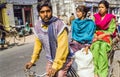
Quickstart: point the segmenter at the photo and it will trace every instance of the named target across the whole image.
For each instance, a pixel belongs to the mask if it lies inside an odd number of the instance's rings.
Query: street
[[[31,56],[33,48],[34,43],[33,39],[32,42],[30,39],[34,38],[32,37],[26,40],[30,40],[30,42],[28,42],[25,44],[21,46],[14,46],[14,47],[3,50],[0,50],[0,77],[25,77],[24,68],[24,64],[25,66],[26,62],[30,61]],[[45,54],[43,51],[41,54],[41,57],[37,63],[36,61],[36,66],[35,66],[31,69],[35,71],[39,74],[41,74],[45,72],[45,66],[46,62],[45,58]]]
[[[102,73],[107,75],[107,70],[106,70],[108,65],[107,62],[109,63],[109,67],[108,72],[109,76],[107,77],[120,77],[120,33],[119,29],[120,23],[120,0],[0,0],[0,30],[1,28],[0,35],[0,77],[26,77],[24,71],[26,62],[30,62],[33,51],[34,45],[34,35],[30,33],[35,30],[35,35],[40,36],[42,39],[43,44],[49,42],[51,42],[51,43],[47,44],[44,45],[47,50],[51,50],[51,47],[55,48],[56,47],[49,45],[52,43],[51,40],[50,40],[52,34],[51,34],[52,31],[57,36],[55,40],[52,37],[52,40],[56,42],[57,39],[57,47],[62,47],[61,45],[65,42],[59,42],[59,37],[64,39],[62,35],[64,35],[66,31],[62,32],[62,30],[63,30],[61,22],[62,20],[66,25],[70,25],[68,27],[70,32],[68,36],[68,42],[73,41],[73,48],[79,50],[83,47],[85,47],[85,51],[87,52],[88,48],[93,47],[90,51],[92,52],[91,59],[93,59],[94,60],[97,67],[97,70],[96,75]],[[46,53],[43,49],[40,56],[40,59],[34,64],[37,64],[30,69],[40,75],[44,73],[45,73],[46,59],[45,55]],[[111,34],[113,37],[118,34],[117,29],[119,33],[118,41],[117,41],[115,46],[116,50],[113,50],[113,45],[111,41],[112,41]],[[19,36],[25,35],[26,37],[25,42],[26,40],[25,44],[17,38],[16,34],[19,34]],[[60,23],[55,20],[55,24],[52,24],[53,23],[52,18],[55,18],[51,16],[54,16],[60,19]],[[51,24],[55,25],[55,28],[51,29],[51,33],[48,29]],[[112,45],[111,55],[106,49],[111,47],[109,45]],[[94,33],[95,35],[95,42],[92,47],[93,40],[92,42],[92,35],[94,38]],[[12,36],[13,37],[17,39],[18,40],[12,39],[12,42],[7,36]],[[64,58],[58,57],[58,59],[64,60]],[[49,36],[49,32],[50,34],[50,38],[46,35],[47,33]],[[71,46],[69,44],[69,50],[73,49],[72,48],[70,49]],[[94,53],[94,49],[95,51],[95,57],[93,57]],[[59,61],[55,63],[62,64]],[[85,61],[86,57],[81,60]],[[81,62],[83,63],[78,63],[85,65],[85,63]],[[94,23],[90,20],[93,19]],[[4,46],[1,44],[5,43],[5,45]],[[5,41],[6,39],[11,41]],[[43,32],[44,34],[45,32],[45,37],[44,37]],[[107,57],[108,53],[110,56]],[[38,19],[40,21],[37,23]],[[91,26],[87,27],[85,27],[89,25]],[[31,34],[29,35],[27,37],[27,34]],[[47,37],[50,39],[45,39]],[[64,49],[62,50],[68,50],[66,49],[62,48]],[[52,57],[52,55],[54,54],[50,53]],[[33,29],[34,27],[35,25],[35,29]],[[63,45],[63,46],[67,48],[67,47]],[[80,56],[82,55],[78,55],[78,57]],[[85,62],[89,64],[87,61]],[[89,70],[87,73],[90,72]],[[89,74],[85,74],[88,75],[89,77]],[[18,43],[19,40],[20,43]],[[108,45],[106,43],[110,44]],[[71,17],[72,14],[72,19]],[[47,17],[47,22],[46,20]],[[58,24],[59,26],[56,25]],[[40,30],[39,28],[40,25]],[[75,32],[75,37],[74,35]],[[98,41],[98,46],[97,44]],[[55,49],[58,50],[60,49]],[[54,55],[57,56],[59,55]],[[101,71],[98,70],[100,69]]]
[[[18,46],[14,46],[11,48],[6,49],[2,50],[0,50],[0,77],[26,77],[25,74],[24,69],[24,65],[28,62],[30,61],[32,52],[33,51],[34,39],[34,35],[30,35],[26,37],[26,43],[24,45]],[[34,71],[38,74],[42,74],[45,73],[45,69],[46,61],[44,49],[41,53],[40,58],[36,63],[36,66],[35,66],[30,69]],[[119,69],[119,66],[116,66],[120,63],[118,63],[119,59],[120,58],[118,58],[120,54],[119,50],[115,52],[113,64],[112,65],[114,66],[110,66],[115,68],[117,68],[112,70],[114,70],[113,74],[114,72],[114,75],[120,74],[118,73],[117,73]],[[70,40],[71,35],[69,33],[69,42]],[[115,77],[117,77],[116,75]]]

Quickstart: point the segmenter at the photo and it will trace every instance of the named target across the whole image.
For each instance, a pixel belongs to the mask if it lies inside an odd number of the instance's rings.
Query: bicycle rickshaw
[[[0,29],[0,40],[2,38],[2,33],[5,33],[5,39],[4,39],[4,42],[2,42],[0,43],[1,48],[4,47],[4,45],[7,45],[7,46],[20,45],[25,43],[25,36],[24,35],[21,36],[21,35],[20,36],[16,29],[17,27],[13,27],[13,26],[7,27],[7,28],[10,28],[10,30],[8,31],[4,29],[4,30]],[[6,28],[6,27],[5,28]]]
[[[46,74],[48,73],[38,74],[33,70],[28,69],[24,69],[25,76],[28,77],[46,77]],[[72,67],[68,69],[70,70],[67,72],[67,77],[79,77],[73,68]],[[32,65],[35,66],[36,66],[36,64]]]
[[[117,35],[113,40],[112,48],[110,53],[108,54],[109,64],[109,72],[108,77],[120,77],[120,25],[118,26],[117,27]]]

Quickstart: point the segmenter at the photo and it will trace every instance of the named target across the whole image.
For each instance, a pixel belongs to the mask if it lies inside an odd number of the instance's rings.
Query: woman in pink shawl
[[[108,14],[109,3],[107,1],[103,0],[104,1],[100,1],[98,5],[98,11],[99,11],[98,13],[94,15],[94,20],[97,27],[97,29],[94,37],[93,44],[91,46],[91,50],[94,58],[95,72],[95,77],[107,77],[108,73],[108,58],[107,53],[111,50],[112,38],[114,32],[116,28],[115,17],[114,15],[110,14]]]

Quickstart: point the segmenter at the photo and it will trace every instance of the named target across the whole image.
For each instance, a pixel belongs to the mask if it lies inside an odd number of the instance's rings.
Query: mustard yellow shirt
[[[62,67],[66,60],[68,53],[69,49],[68,48],[68,34],[65,28],[62,33],[57,37],[57,43],[56,56],[53,62],[52,68],[57,69],[55,70],[59,70],[61,67],[62,69]],[[39,59],[40,55],[39,55],[42,49],[42,44],[40,40],[38,40],[40,39],[36,37],[35,40],[34,48],[32,57],[31,62],[34,63]],[[45,26],[42,27],[45,29],[47,29],[47,27]]]

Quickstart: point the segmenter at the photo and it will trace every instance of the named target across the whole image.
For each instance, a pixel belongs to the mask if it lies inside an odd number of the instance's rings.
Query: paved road
[[[28,42],[24,45],[20,46],[15,46],[15,47],[3,50],[1,51],[0,49],[0,77],[25,77],[24,70],[23,72],[24,66],[24,64],[30,60],[33,48],[33,40],[29,40],[31,41],[26,41]],[[41,55],[41,60],[40,60],[35,64],[38,65],[32,68],[32,69],[36,71],[37,73],[41,73],[45,72],[45,66],[46,60],[44,56],[45,56],[45,54],[43,51]],[[32,39],[34,38],[29,36],[30,39]]]
[[[26,44],[21,46],[15,46],[12,48],[7,49],[3,50],[0,50],[0,77],[25,77],[24,70],[23,72],[24,66],[24,64],[30,60],[33,48],[34,42],[34,36],[32,35],[26,37],[27,41],[26,39]],[[36,64],[38,66],[33,67],[32,70],[34,70],[38,73],[40,74],[45,72],[45,67],[46,61],[45,57],[45,53],[44,50],[41,54],[41,58],[40,59]],[[120,58],[118,58],[120,55],[120,54],[117,54],[120,52],[116,53],[116,57],[114,58],[117,58],[115,61]],[[70,35],[69,36],[70,38]]]
[[[116,50],[114,54],[115,55],[113,61],[113,66],[112,64],[113,70],[113,77],[120,77],[120,50]]]

